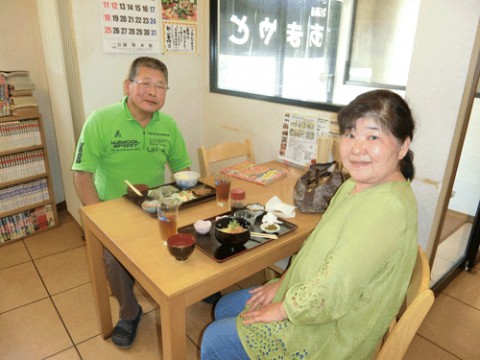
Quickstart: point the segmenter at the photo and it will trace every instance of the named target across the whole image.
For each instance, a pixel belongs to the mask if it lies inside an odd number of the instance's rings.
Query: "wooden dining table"
[[[154,300],[159,305],[160,313],[163,359],[186,359],[186,311],[189,306],[268,267],[276,262],[297,252],[304,241],[320,220],[321,214],[304,214],[297,211],[295,217],[287,219],[296,226],[295,230],[231,258],[223,262],[218,262],[198,249],[185,261],[179,261],[170,255],[160,234],[158,220],[124,198],[117,199],[86,206],[81,209],[87,247],[87,251],[95,301],[101,335],[105,338],[111,336],[113,325],[110,309],[108,285],[103,260],[103,247],[107,248],[123,265]],[[247,197],[246,202],[264,204],[275,195],[283,202],[293,206],[292,192],[296,181],[305,171],[276,161],[263,164],[275,168],[285,168],[288,176],[264,186],[232,177],[232,188],[239,187],[245,190]],[[214,199],[179,210],[178,227],[191,224],[198,220],[210,218],[223,213],[229,209],[217,206]],[[213,178],[200,179],[203,183],[213,186]]]

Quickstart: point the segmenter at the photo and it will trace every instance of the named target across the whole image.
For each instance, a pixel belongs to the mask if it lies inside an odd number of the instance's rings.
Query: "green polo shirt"
[[[164,181],[165,166],[167,162],[174,173],[192,165],[186,148],[184,140],[174,120],[169,116],[159,111],[155,112],[149,124],[144,128],[133,118],[126,104],[127,96],[122,101],[99,110],[95,111],[89,116],[84,125],[77,146],[72,170],[84,171],[94,173],[94,181],[100,200],[108,200],[120,197],[126,193],[126,186],[123,180],[128,180],[132,183],[143,183],[152,187],[162,185]]]

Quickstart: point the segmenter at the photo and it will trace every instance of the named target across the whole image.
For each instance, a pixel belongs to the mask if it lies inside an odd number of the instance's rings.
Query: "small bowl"
[[[143,210],[151,214],[156,214],[157,212],[157,207],[160,203],[158,200],[154,199],[152,200],[146,200],[142,202],[141,206]]]
[[[215,236],[218,241],[223,245],[233,247],[237,247],[241,246],[247,242],[250,238],[250,230],[249,232],[250,225],[248,221],[242,218],[231,216],[227,216],[219,219],[215,222]],[[237,221],[244,230],[244,231],[237,233],[230,233],[225,231],[225,230],[233,220]]]
[[[279,231],[280,230],[280,226],[278,224],[274,223],[262,223],[260,226],[261,230],[267,233],[275,233]]]
[[[133,184],[133,185],[137,190],[141,192],[143,198],[145,198],[148,194],[149,190],[149,186],[145,184]],[[127,195],[132,198],[139,198],[140,196],[129,187],[127,187]]]
[[[195,186],[198,182],[199,177],[200,177],[199,173],[192,171],[182,171],[174,174],[174,178],[176,183],[180,188],[185,189],[191,188]]]
[[[265,206],[259,203],[252,203],[246,205],[246,209],[254,212],[256,217],[257,217],[261,215],[265,212]]]
[[[178,260],[181,261],[188,259],[195,249],[196,239],[193,235],[189,234],[185,234],[175,234],[169,237],[167,241],[167,246],[170,253],[173,256]]]
[[[253,225],[255,222],[257,216],[256,215],[254,211],[243,209],[245,210],[238,210],[232,214],[236,217],[242,218],[248,221],[250,225],[254,226]]]
[[[211,221],[198,220],[198,221],[194,223],[194,227],[196,231],[200,234],[205,234],[209,232],[212,224]]]

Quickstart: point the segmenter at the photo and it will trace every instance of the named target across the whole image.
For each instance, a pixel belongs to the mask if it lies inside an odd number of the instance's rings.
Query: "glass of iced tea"
[[[179,203],[174,201],[170,201],[163,199],[160,204],[157,205],[157,217],[159,222],[160,232],[163,239],[165,243],[170,236],[177,233],[177,224],[179,207]]]
[[[230,194],[231,180],[230,176],[226,175],[221,172],[214,173],[214,177],[216,192],[216,199],[217,205],[222,207],[224,206],[228,206],[228,203]]]

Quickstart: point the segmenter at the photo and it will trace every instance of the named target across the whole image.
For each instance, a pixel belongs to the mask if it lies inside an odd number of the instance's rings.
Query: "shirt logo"
[[[117,141],[112,141],[111,144],[113,148],[119,148],[123,147],[124,148],[128,148],[137,147],[140,143],[139,141],[135,140],[121,140]]]
[[[122,137],[120,131],[121,130],[116,130],[114,137],[117,138],[121,138]]]
[[[81,163],[81,161],[83,153],[83,149],[84,143],[82,142],[80,142],[78,148],[77,156],[75,160],[76,163]]]

